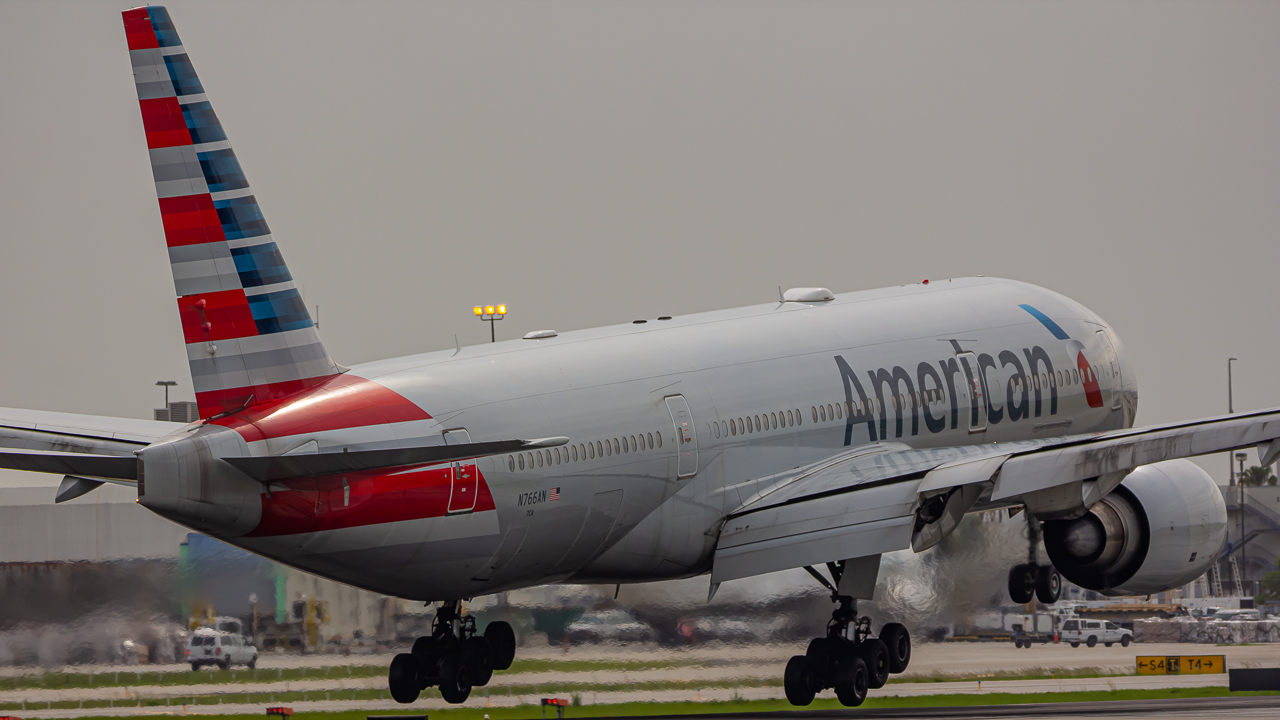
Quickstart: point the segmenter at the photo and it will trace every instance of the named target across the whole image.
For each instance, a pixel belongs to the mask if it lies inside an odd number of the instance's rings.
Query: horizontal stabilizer
[[[335,453],[223,458],[228,463],[264,484],[275,481],[378,469],[447,462],[563,445],[569,441],[565,436],[535,440],[503,440],[473,443]]]
[[[134,481],[137,480],[137,459],[132,456],[95,455],[79,453],[5,451],[0,451],[0,468],[27,471]]]

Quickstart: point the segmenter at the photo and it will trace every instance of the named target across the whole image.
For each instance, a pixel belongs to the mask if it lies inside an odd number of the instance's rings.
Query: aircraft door
[[[475,458],[450,463],[451,488],[448,505],[448,513],[454,514],[474,511],[478,489],[478,474]],[[469,433],[464,429],[445,430],[444,436],[446,445],[470,444]]]
[[[696,435],[696,430],[687,401],[682,395],[666,396],[665,401],[674,425],[678,459],[677,479],[690,477],[696,474],[698,465],[698,451]]]
[[[985,385],[975,353],[969,352],[957,353],[957,358],[961,364],[961,370],[966,380],[965,394],[969,399],[969,408],[967,413],[970,423],[969,433],[985,432],[987,425],[987,404],[985,396]]]
[[[1121,409],[1121,394],[1118,392],[1123,383],[1117,355],[1106,331],[1098,330],[1096,334],[1106,356],[1107,364],[1104,368],[1104,372],[1110,380],[1104,386],[1109,388],[1111,392],[1113,403],[1112,409]]]

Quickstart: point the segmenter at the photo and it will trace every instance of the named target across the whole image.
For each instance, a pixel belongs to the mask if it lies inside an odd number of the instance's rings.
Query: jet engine
[[[1063,576],[1079,586],[1112,596],[1156,593],[1183,585],[1202,575],[1216,559],[1225,541],[1227,514],[1221,492],[1207,473],[1191,461],[1179,459],[1137,467],[1115,490],[1091,507],[1087,514],[1077,519],[1046,521],[1043,525],[1044,545],[1054,565]]]

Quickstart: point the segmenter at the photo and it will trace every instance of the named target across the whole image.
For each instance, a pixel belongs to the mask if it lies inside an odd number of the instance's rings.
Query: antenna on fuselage
[[[457,334],[455,332],[455,356],[461,352],[461,348],[459,339]]]
[[[778,286],[779,302],[781,303],[785,303],[785,297],[782,289],[780,285]]]

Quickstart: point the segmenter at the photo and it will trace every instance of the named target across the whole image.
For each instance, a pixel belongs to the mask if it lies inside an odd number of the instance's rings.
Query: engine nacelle
[[[1186,584],[1203,574],[1216,559],[1225,541],[1227,516],[1222,494],[1208,474],[1192,462],[1180,459],[1138,467],[1110,494],[1092,506],[1087,514],[1079,519],[1046,521],[1043,525],[1044,546],[1057,570],[1072,583],[1108,595],[1136,595],[1160,592]]]

